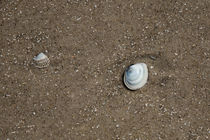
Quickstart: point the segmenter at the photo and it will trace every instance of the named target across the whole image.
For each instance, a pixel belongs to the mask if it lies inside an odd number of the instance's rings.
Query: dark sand
[[[93,0],[0,0],[0,140],[7,140],[119,140],[208,140],[210,136],[210,29],[210,0]],[[122,79],[123,72],[127,66],[136,62],[143,62],[147,64],[149,69],[149,81],[142,89],[135,91],[129,91],[123,86]],[[33,57],[43,51],[51,60],[50,66],[44,69],[35,68],[32,62]]]

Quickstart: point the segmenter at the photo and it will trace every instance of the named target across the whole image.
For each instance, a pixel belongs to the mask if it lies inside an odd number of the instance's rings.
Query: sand
[[[102,0],[0,0],[0,136],[2,140],[104,140],[207,140],[210,136],[210,95],[210,0]],[[148,64],[149,74],[148,83],[141,89],[134,91],[130,91],[123,85],[122,80],[123,73],[127,66],[137,62],[142,62]],[[33,57],[41,52],[45,53],[50,58],[50,64],[47,68],[39,69],[33,66]]]

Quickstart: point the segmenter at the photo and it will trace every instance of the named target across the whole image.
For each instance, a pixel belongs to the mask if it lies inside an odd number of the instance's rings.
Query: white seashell
[[[38,54],[36,57],[33,58],[35,65],[35,67],[41,68],[45,68],[45,67],[49,66],[50,62],[49,58],[43,53]]]
[[[128,89],[132,90],[136,90],[142,87],[147,83],[148,75],[148,69],[146,64],[144,63],[139,63],[132,65],[127,68],[124,74],[124,83]]]

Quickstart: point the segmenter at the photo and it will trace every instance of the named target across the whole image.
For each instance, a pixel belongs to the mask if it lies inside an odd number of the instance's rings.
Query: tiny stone
[[[149,55],[150,59],[154,60],[158,59],[154,56],[150,56]]]

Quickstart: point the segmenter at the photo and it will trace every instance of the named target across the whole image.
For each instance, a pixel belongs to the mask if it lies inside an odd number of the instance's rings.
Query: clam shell
[[[50,62],[49,58],[43,53],[38,54],[36,57],[33,58],[35,66],[35,67],[40,68],[44,68],[48,66],[49,66]]]
[[[128,89],[132,90],[136,90],[141,88],[142,87],[147,83],[148,75],[148,69],[146,64],[144,63],[138,63],[133,65],[132,65],[127,68],[124,74],[124,83]]]

